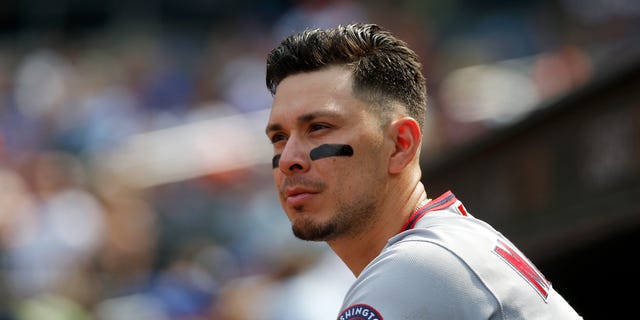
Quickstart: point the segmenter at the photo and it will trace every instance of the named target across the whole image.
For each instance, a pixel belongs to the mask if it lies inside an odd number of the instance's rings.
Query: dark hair
[[[283,40],[280,45],[271,51],[267,58],[266,84],[271,93],[275,94],[277,86],[286,77],[299,73],[315,71],[331,66],[339,65],[350,66],[353,70],[353,90],[355,95],[376,107],[383,121],[389,120],[392,113],[391,102],[399,102],[404,105],[409,116],[415,118],[422,128],[424,122],[426,103],[426,88],[425,81],[417,54],[409,48],[406,43],[375,24],[351,24],[330,29],[319,29],[307,30],[290,36]]]

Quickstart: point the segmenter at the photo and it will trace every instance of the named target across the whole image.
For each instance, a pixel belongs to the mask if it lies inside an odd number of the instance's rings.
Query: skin
[[[303,240],[326,241],[357,277],[369,262],[377,256],[389,238],[398,233],[420,202],[428,198],[420,180],[421,174],[418,160],[422,134],[416,120],[405,115],[400,107],[390,123],[382,124],[378,116],[370,111],[366,103],[353,96],[351,71],[344,67],[334,66],[317,71],[292,75],[281,81],[275,93],[266,133],[273,144],[274,156],[279,155],[279,166],[273,169],[274,180],[281,204],[291,223],[294,234]],[[353,148],[353,155],[321,158],[314,161],[310,158],[310,151],[323,144],[347,144]]]

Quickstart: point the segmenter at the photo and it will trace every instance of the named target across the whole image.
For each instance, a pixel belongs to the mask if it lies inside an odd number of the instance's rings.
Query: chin
[[[292,220],[292,230],[294,235],[298,238],[303,240],[312,241],[324,241],[329,240],[335,237],[337,229],[337,224],[330,222],[323,222],[313,221],[307,217],[298,217],[294,220]]]

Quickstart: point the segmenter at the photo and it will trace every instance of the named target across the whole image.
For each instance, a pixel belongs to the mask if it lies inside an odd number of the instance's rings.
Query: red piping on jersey
[[[464,216],[468,216],[468,213],[462,204],[461,204],[457,207],[458,209],[461,213]]]
[[[406,223],[401,230],[401,232],[409,230],[413,228],[417,222],[419,220],[427,213],[433,211],[440,210],[450,206],[456,202],[457,200],[455,196],[451,191],[448,191],[443,194],[437,198],[427,203],[423,206],[419,208],[411,215]]]

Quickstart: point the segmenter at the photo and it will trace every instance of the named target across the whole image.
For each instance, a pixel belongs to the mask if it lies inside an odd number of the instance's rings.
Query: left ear
[[[389,126],[389,132],[395,144],[395,149],[391,155],[389,163],[389,173],[394,174],[399,173],[413,161],[417,154],[421,146],[422,134],[418,124],[416,120],[410,117],[404,117],[394,120]]]

